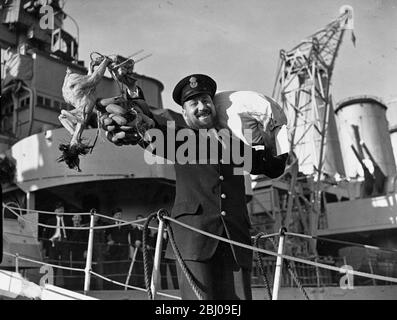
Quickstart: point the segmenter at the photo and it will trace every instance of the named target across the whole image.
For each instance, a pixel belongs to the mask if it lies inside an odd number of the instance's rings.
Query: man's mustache
[[[207,115],[212,114],[212,110],[210,108],[206,108],[202,110],[197,112],[196,115],[198,117],[203,115]]]

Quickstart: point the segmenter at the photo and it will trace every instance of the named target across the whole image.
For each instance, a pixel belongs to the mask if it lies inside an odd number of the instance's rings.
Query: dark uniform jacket
[[[108,251],[108,258],[111,260],[127,260],[129,255],[129,237],[131,236],[132,230],[131,226],[126,225],[124,226],[120,226],[112,228],[108,230],[108,234],[115,243],[109,246]]]
[[[242,165],[230,163],[222,163],[222,151],[218,151],[217,163],[197,164],[193,163],[181,164],[176,161],[174,165],[176,176],[176,196],[170,217],[196,228],[219,236],[223,236],[235,241],[246,244],[251,244],[249,229],[250,225],[245,198],[245,184],[243,175],[233,175],[233,169]],[[219,240],[203,235],[173,223],[172,225],[177,245],[184,260],[204,261],[210,259],[216,250]],[[286,156],[273,157],[263,150],[259,151],[252,150],[252,174],[264,174],[271,178],[279,177],[284,172]],[[252,264],[252,251],[233,245],[232,250],[237,264],[244,268],[250,269]],[[167,133],[166,120],[170,120],[170,112],[163,110],[166,116],[162,115],[162,111],[150,114],[156,123],[156,127],[166,135]],[[168,245],[166,257],[173,258],[173,251],[171,245]],[[198,151],[198,144],[203,141],[197,139],[198,132],[192,130],[196,136],[196,146]],[[178,123],[177,128],[182,128],[187,125]],[[175,145],[177,149],[184,142],[179,142]],[[244,144],[240,141],[240,151]],[[219,150],[223,147],[218,143]],[[232,152],[229,148],[226,152]]]
[[[88,230],[84,230],[72,229],[70,230],[69,231],[68,238],[66,242],[72,255],[72,260],[75,261],[84,261],[84,253],[87,249],[88,243],[88,238],[89,234]],[[89,225],[83,224],[82,223],[81,227],[86,227]]]

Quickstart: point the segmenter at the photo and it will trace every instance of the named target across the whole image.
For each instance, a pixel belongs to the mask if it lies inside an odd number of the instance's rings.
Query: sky
[[[145,50],[139,57],[150,53],[152,56],[136,64],[135,69],[137,73],[156,78],[164,84],[163,103],[165,108],[179,109],[171,97],[174,86],[182,78],[193,73],[207,73],[217,81],[219,90],[252,90],[271,95],[275,79],[280,49],[290,50],[302,40],[320,29],[339,16],[339,8],[346,4],[353,6],[356,43],[354,48],[349,31],[345,36],[335,64],[331,92],[335,102],[348,97],[358,95],[375,95],[387,102],[397,95],[397,0],[184,0],[66,0],[64,10],[76,20],[79,26],[80,46],[79,58],[88,62],[90,52],[97,51],[106,54],[119,54],[127,56],[141,49]],[[76,29],[72,24],[66,23],[67,30],[76,34]]]

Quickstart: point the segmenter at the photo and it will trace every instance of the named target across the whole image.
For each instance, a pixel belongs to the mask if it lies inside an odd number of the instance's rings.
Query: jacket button
[[[219,178],[221,181],[224,181],[224,176],[221,175]]]
[[[221,214],[222,216],[226,216],[226,212],[225,211],[221,211]]]
[[[221,198],[223,199],[226,199],[226,194],[221,194]]]

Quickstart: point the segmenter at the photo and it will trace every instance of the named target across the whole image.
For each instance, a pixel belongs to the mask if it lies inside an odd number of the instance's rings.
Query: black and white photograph
[[[397,300],[397,1],[393,0],[69,0],[0,0],[1,97],[0,104],[0,202],[2,206],[0,248],[0,300],[127,300],[144,309],[150,319],[241,318],[247,316],[251,304],[271,305],[270,300],[305,301]]]

